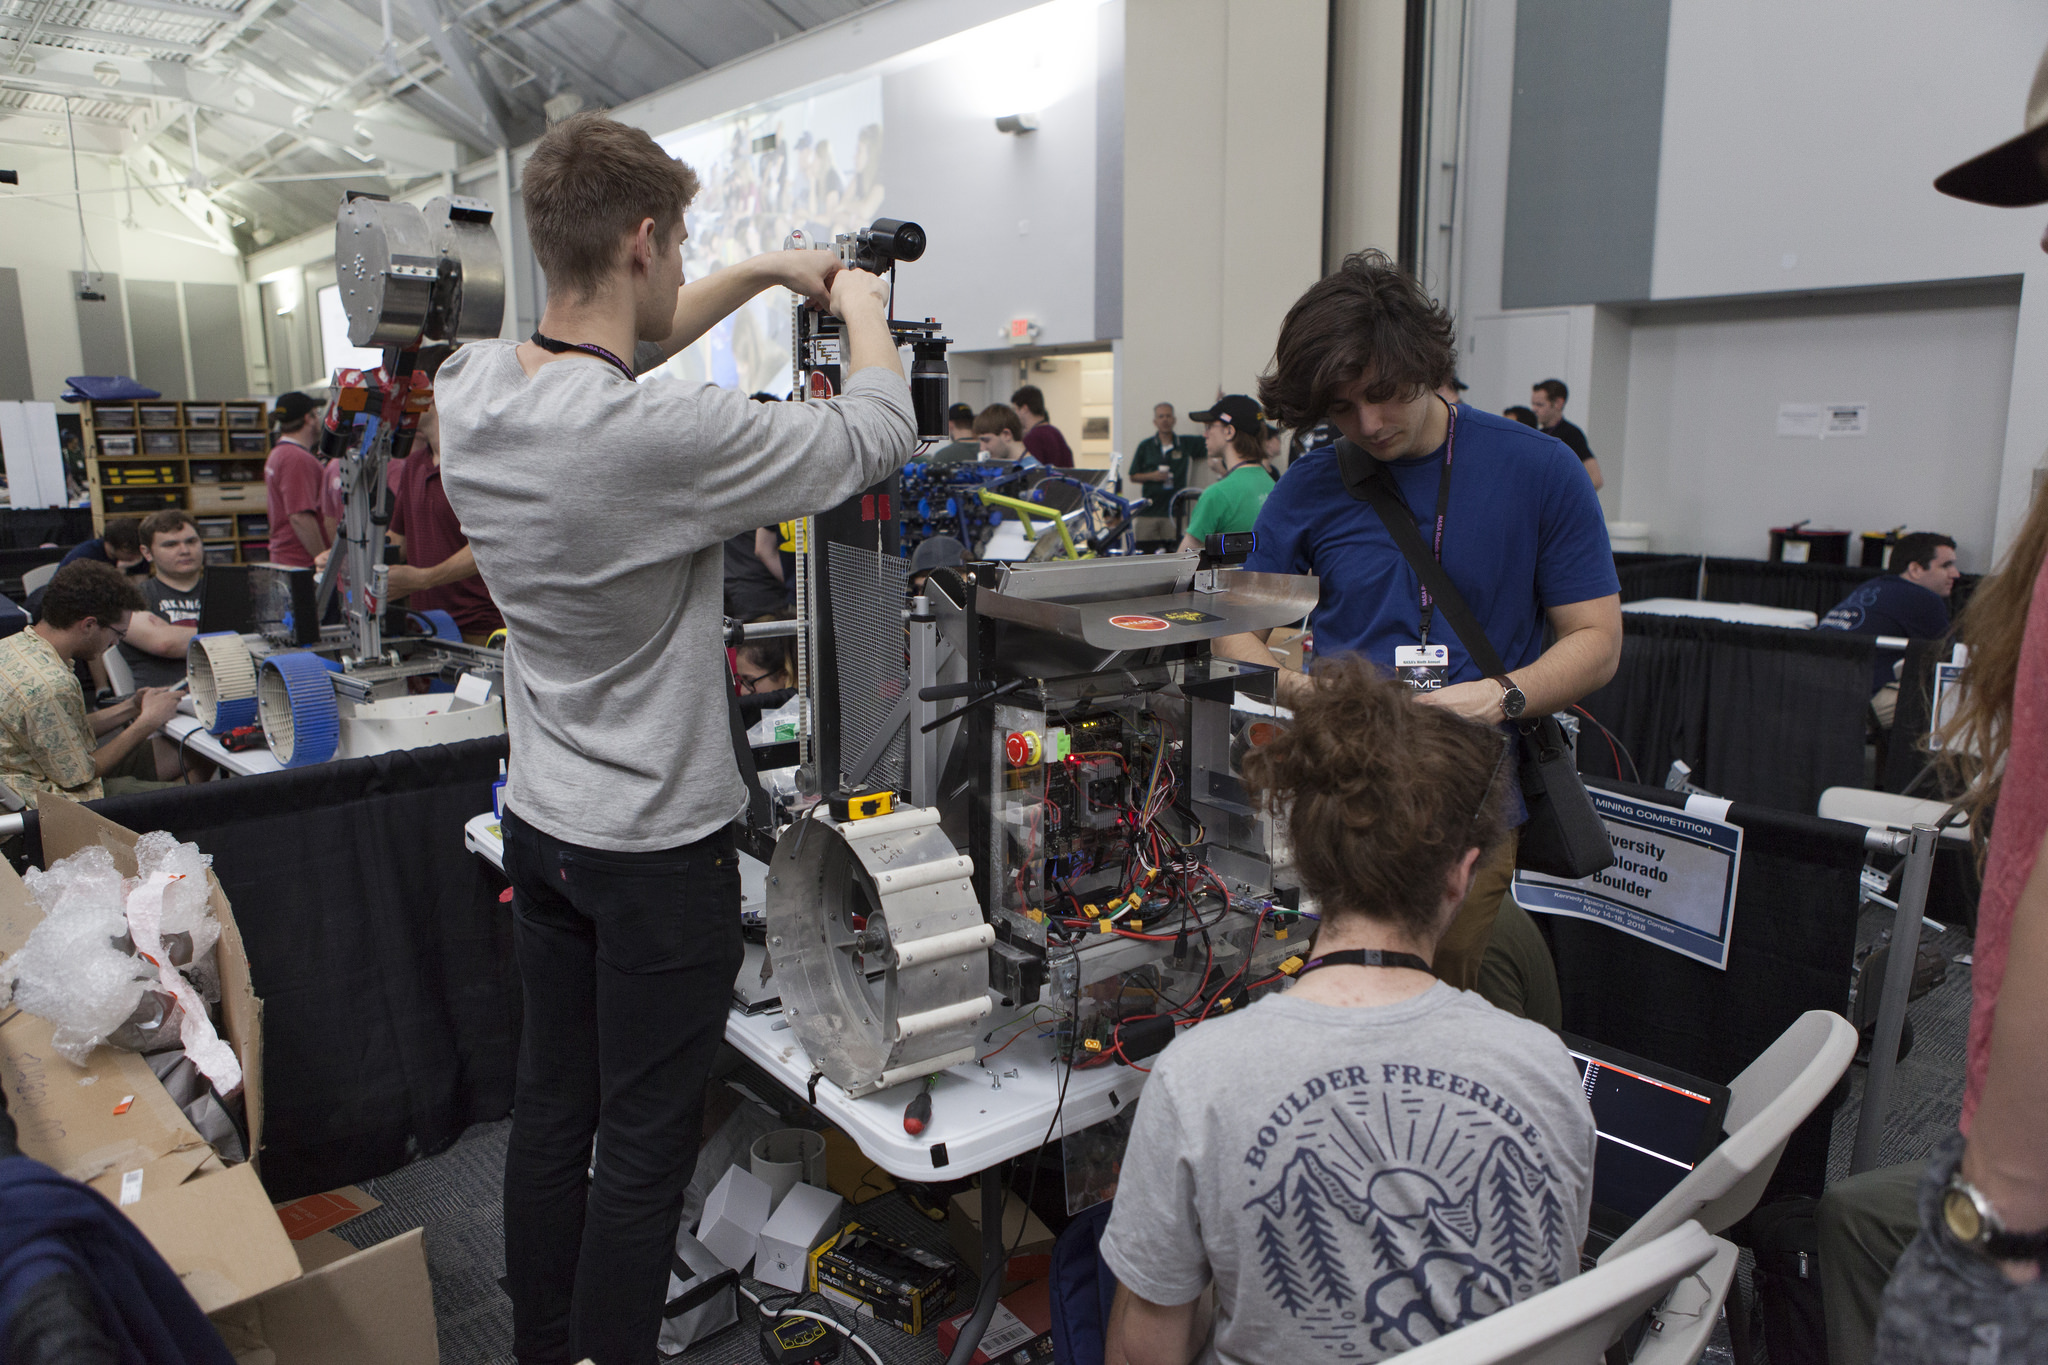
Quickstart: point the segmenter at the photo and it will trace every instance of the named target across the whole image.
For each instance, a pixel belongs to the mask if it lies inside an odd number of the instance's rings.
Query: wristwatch
[[[1503,687],[1503,695],[1501,702],[1501,708],[1505,717],[1511,720],[1520,718],[1526,709],[1527,699],[1524,693],[1506,675],[1492,679]]]
[[[1959,1170],[1951,1174],[1942,1197],[1941,1212],[1947,1231],[1958,1243],[1970,1247],[1995,1260],[2048,1260],[2048,1229],[2025,1233],[2013,1233],[2006,1230],[1988,1199],[1962,1176]]]

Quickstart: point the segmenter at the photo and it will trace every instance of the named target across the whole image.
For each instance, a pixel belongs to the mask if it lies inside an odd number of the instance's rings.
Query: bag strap
[[[673,1319],[698,1307],[729,1287],[736,1288],[740,1277],[736,1271],[728,1268],[693,1285],[665,1304],[662,1314],[663,1319]],[[699,1273],[676,1254],[672,1259],[672,1272],[687,1285]]]
[[[1377,460],[1345,438],[1336,447],[1340,471],[1350,496],[1371,506],[1472,658],[1487,678],[1505,676],[1507,670],[1450,577],[1424,544],[1411,513]]]

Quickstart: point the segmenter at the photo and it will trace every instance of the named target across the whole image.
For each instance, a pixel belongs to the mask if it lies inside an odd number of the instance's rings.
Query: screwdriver
[[[930,1090],[937,1083],[937,1075],[926,1077],[924,1085],[911,1100],[904,1111],[903,1124],[905,1131],[913,1136],[921,1134],[930,1124],[933,1112]]]

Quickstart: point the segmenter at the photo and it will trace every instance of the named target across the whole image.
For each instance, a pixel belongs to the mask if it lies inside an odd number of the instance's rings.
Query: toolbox
[[[914,1335],[921,1333],[951,1301],[959,1278],[959,1267],[948,1258],[915,1247],[857,1223],[850,1223],[816,1252],[812,1261],[811,1289]]]
[[[104,487],[171,485],[178,482],[178,469],[177,465],[137,462],[104,463],[100,470],[100,483]]]

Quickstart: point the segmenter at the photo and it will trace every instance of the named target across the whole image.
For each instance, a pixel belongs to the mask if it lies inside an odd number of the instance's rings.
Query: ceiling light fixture
[[[1038,115],[1034,113],[1018,113],[998,117],[995,121],[996,128],[1001,132],[1020,136],[1037,131],[1040,125]]]
[[[119,84],[122,78],[122,71],[114,62],[102,60],[92,67],[92,73],[96,81],[109,89]]]

